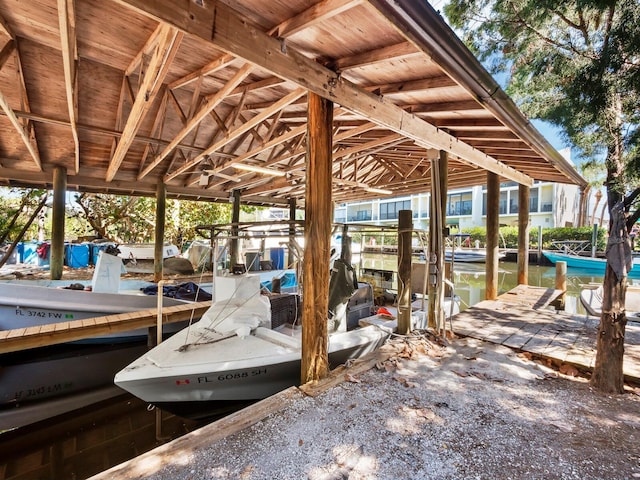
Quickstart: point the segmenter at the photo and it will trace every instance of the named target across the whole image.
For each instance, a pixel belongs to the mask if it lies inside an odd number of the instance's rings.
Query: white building
[[[429,221],[429,210],[430,194],[420,194],[403,197],[387,198],[338,205],[335,210],[334,221],[340,223],[361,223],[392,224],[397,223],[399,210],[412,210],[415,228],[427,228]],[[577,225],[580,192],[578,186],[536,181],[530,191],[529,207],[531,227],[560,227]],[[462,229],[486,225],[486,198],[487,192],[485,186],[474,187],[449,191],[447,196],[446,221],[448,225],[455,225]],[[503,183],[500,190],[500,224],[517,226],[518,216],[518,185],[514,183]]]

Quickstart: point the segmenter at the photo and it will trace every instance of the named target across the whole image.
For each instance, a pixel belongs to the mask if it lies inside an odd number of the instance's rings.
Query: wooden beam
[[[529,244],[530,242],[529,235],[530,221],[529,217],[530,187],[519,184],[518,197],[518,242],[517,265],[517,277],[518,285],[528,285]]]
[[[301,384],[327,377],[329,369],[328,358],[328,327],[329,269],[331,228],[333,212],[333,207],[331,195],[332,133],[333,104],[328,100],[314,93],[308,93],[308,123],[306,167],[307,177],[315,180],[306,184],[304,237],[305,237],[303,286],[305,293],[305,301],[303,305],[302,321],[305,325],[302,335]]]
[[[510,180],[529,185],[534,181],[528,176],[486,155],[418,117],[412,115],[393,103],[370,93],[354,84],[291,47],[283,48],[280,40],[271,37],[257,26],[220,1],[207,2],[201,6],[194,2],[183,3],[184,8],[178,8],[173,0],[158,0],[152,3],[145,0],[116,0],[131,7],[152,18],[166,22],[189,33],[197,36],[226,52],[242,58],[325,98],[329,98],[343,107],[353,111],[413,140],[425,148],[436,148],[444,150]]]
[[[269,32],[277,37],[284,38],[291,36],[322,21],[344,12],[358,5],[362,4],[364,0],[322,0],[301,13],[281,23]]]
[[[19,120],[9,105],[7,100],[4,95],[0,91],[0,106],[19,135],[34,161],[39,170],[42,170],[41,162],[38,151],[31,142],[29,136],[25,131]]]
[[[297,89],[274,103],[270,109],[266,110],[255,116],[235,129],[227,133],[225,137],[211,145],[198,155],[192,160],[186,163],[176,170],[170,173],[165,176],[165,183],[192,168],[199,163],[206,157],[214,153],[241,135],[262,122],[277,112],[302,96],[306,93],[303,89]]]
[[[453,80],[446,76],[440,76],[429,78],[395,83],[368,87],[366,89],[380,95],[390,95],[396,93],[403,93],[424,91],[439,88],[457,87],[458,86]]]
[[[16,64],[18,76],[18,83],[21,96],[21,106],[25,111],[30,113],[30,103],[28,98],[21,58],[20,51],[18,47],[18,41],[9,25],[4,18],[0,15],[0,30],[9,37],[9,41],[12,45],[6,44],[1,53],[2,57],[2,67],[10,55],[10,50],[15,50],[16,56]],[[0,100],[2,109],[9,118],[11,122],[18,131],[20,136],[39,169],[42,170],[34,127],[29,119],[21,123],[9,105],[7,100],[0,91]]]
[[[183,34],[167,25],[162,25],[162,30],[158,35],[158,41],[146,70],[124,129],[108,168],[106,178],[107,183],[112,181],[133,141],[145,115],[151,107],[158,91],[182,40]]]
[[[58,14],[62,52],[67,104],[72,135],[74,142],[74,173],[78,174],[80,166],[80,160],[79,139],[77,126],[78,110],[77,87],[77,64],[78,58],[76,38],[76,25],[74,0],[58,0]]]
[[[208,63],[199,69],[184,76],[172,82],[168,85],[170,90],[182,87],[204,76],[210,75],[226,67],[235,60],[235,56],[228,54],[224,54]]]
[[[485,264],[486,280],[486,300],[495,300],[498,295],[498,261],[499,239],[499,213],[500,191],[500,180],[498,176],[491,172],[487,172],[487,203],[486,208],[487,212],[486,219],[486,260]]]
[[[348,57],[344,57],[334,62],[332,65],[336,70],[342,72],[348,70],[367,66],[392,59],[404,57],[420,53],[413,44],[406,42],[392,45],[365,52]]]
[[[10,57],[16,50],[16,43],[13,39],[9,39],[5,44],[0,52],[0,70],[2,68]]]
[[[62,279],[63,273],[66,208],[67,172],[66,168],[61,166],[55,166],[53,172],[53,203],[52,208],[50,262],[50,278],[54,280]]]
[[[198,111],[191,117],[187,123],[160,154],[139,174],[138,179],[143,178],[155,168],[185,137],[225,99],[228,94],[232,91],[250,74],[253,69],[252,64],[244,64],[236,73],[223,87],[214,94],[207,97]]]

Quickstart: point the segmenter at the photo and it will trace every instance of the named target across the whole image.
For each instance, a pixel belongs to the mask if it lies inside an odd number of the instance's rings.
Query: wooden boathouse
[[[584,178],[537,131],[427,2],[378,0],[272,1],[146,0],[37,0],[0,3],[0,123],[0,143],[5,151],[0,166],[0,184],[54,189],[51,258],[51,278],[61,278],[63,261],[65,192],[75,190],[156,196],[156,281],[162,278],[161,250],[165,198],[234,202],[234,213],[240,204],[288,206],[292,211],[304,208],[306,245],[313,245],[305,257],[305,289],[315,300],[305,302],[305,343],[309,355],[324,355],[314,338],[326,336],[327,261],[333,202],[431,191],[431,247],[436,275],[430,292],[441,291],[443,211],[446,189],[481,184],[487,184],[487,298],[497,296],[498,192],[500,182],[516,181],[520,187],[520,231],[524,239],[528,228],[528,189],[536,179],[586,185]],[[318,372],[303,366],[302,380],[323,376],[322,361]],[[520,261],[520,278],[526,279],[526,262]],[[525,241],[519,258],[526,258]]]
[[[430,246],[435,273],[430,288],[430,299],[442,294],[444,205],[447,189],[487,184],[487,300],[497,300],[498,191],[501,182],[519,183],[519,238],[528,238],[528,193],[535,180],[578,184],[583,190],[587,182],[539,133],[428,3],[409,0],[156,0],[53,0],[5,1],[0,1],[0,185],[54,189],[51,279],[62,278],[66,192],[85,191],[156,197],[156,281],[162,278],[161,252],[165,198],[234,203],[234,214],[242,203],[305,210],[306,255],[302,383],[327,376],[325,357],[327,348],[315,339],[326,338],[329,248],[333,203],[431,191]],[[526,284],[528,243],[521,240],[518,253],[519,281]],[[402,214],[401,232],[411,231],[411,215]],[[146,312],[135,321],[152,324],[153,312]],[[407,265],[399,265],[400,276],[408,280]],[[33,342],[48,332],[29,332]],[[431,302],[429,312],[437,321],[437,306]],[[400,328],[409,329],[401,311]],[[470,330],[487,327],[470,323]],[[90,328],[102,328],[97,320]]]

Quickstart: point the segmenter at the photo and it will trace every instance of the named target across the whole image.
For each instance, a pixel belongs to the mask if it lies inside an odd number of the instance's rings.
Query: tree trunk
[[[603,287],[604,293],[602,311],[597,338],[597,350],[593,374],[590,382],[593,387],[604,393],[624,393],[623,364],[625,330],[627,321],[624,306],[626,291],[626,277],[620,281],[609,264],[606,269]]]
[[[606,162],[607,170],[607,201],[610,215],[609,228],[609,236],[606,250],[607,264],[603,286],[602,312],[598,330],[596,359],[590,384],[597,390],[604,393],[624,393],[623,363],[626,320],[625,306],[627,282],[626,268],[630,268],[631,258],[630,243],[624,209],[621,207],[625,192],[623,178],[624,166],[622,156],[623,150],[620,119],[621,103],[617,98],[609,112],[612,125],[617,127],[612,131],[611,142],[608,149]]]

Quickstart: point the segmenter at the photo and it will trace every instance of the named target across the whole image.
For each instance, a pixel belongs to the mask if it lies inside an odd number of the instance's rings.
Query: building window
[[[530,190],[529,209],[530,213],[536,213],[538,212],[538,208],[539,190],[538,188],[533,188]]]
[[[462,193],[449,194],[447,197],[447,204],[446,215],[449,216],[472,215],[472,196],[471,192],[464,192]]]
[[[518,213],[519,206],[519,202],[518,193],[519,192],[513,191],[510,192],[509,203],[509,212],[512,214]]]
[[[504,192],[500,192],[499,209],[499,214],[507,214],[507,208],[508,194],[505,190]]]
[[[380,205],[380,220],[387,220],[398,219],[399,211],[402,210],[411,210],[411,200],[404,200],[406,201],[401,201],[382,203]]]

